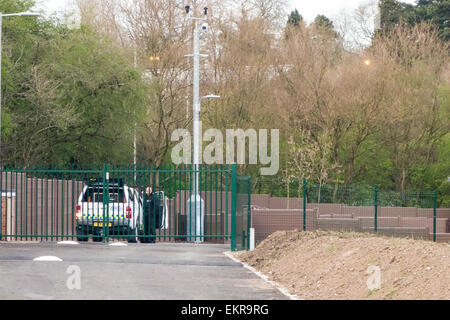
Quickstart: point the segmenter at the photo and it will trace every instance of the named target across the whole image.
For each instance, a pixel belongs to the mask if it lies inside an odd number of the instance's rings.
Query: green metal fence
[[[366,186],[360,185],[354,186],[324,185],[308,184],[305,179],[303,187],[303,230],[312,230],[317,229],[324,230],[370,232],[391,236],[405,236],[436,241],[437,234],[448,232],[448,219],[444,217],[439,217],[437,211],[437,192],[403,192],[383,191],[377,186]]]
[[[236,209],[236,242],[233,250],[250,250],[250,236],[251,214],[251,178],[247,176],[237,176]]]
[[[70,167],[40,166],[22,168],[12,167],[3,167],[0,171],[0,184],[2,195],[2,204],[0,218],[0,241],[56,241],[69,240],[102,242],[117,241],[140,242],[169,241],[223,243],[231,243],[233,251],[241,247],[242,216],[243,208],[240,198],[242,188],[241,177],[237,176],[236,165],[212,166],[200,165],[197,170],[192,166],[187,165],[177,166],[115,166],[104,165],[100,166],[74,166]],[[154,194],[147,195],[145,191],[147,187],[153,187]],[[198,183],[199,197],[194,194]],[[239,219],[235,216],[239,211]]]

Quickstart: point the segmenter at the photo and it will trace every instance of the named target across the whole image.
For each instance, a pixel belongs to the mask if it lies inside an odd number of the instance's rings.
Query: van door
[[[158,212],[157,220],[155,221],[158,221],[159,225],[157,225],[157,228],[162,229],[160,230],[168,229],[169,226],[168,221],[168,200],[165,195],[163,191],[158,191],[160,192],[156,192],[156,195],[158,200],[157,202],[158,208],[157,212]]]
[[[80,204],[82,216],[83,221],[96,222],[103,220],[103,188],[93,187],[89,186],[84,189],[83,193],[80,197]]]
[[[109,226],[113,226],[114,224],[122,226],[124,221],[128,220],[127,217],[127,213],[126,209],[128,201],[126,191],[125,193],[123,187],[114,186],[110,186],[108,192],[109,199],[108,204],[109,213],[108,211]]]
[[[136,189],[134,189],[134,195],[135,205],[137,206],[139,215],[138,216],[138,220],[139,230],[141,231],[143,230],[144,218],[143,220],[144,213],[143,204],[143,200]]]

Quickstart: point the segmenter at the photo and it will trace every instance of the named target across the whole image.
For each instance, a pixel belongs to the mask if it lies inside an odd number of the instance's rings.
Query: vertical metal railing
[[[235,179],[236,181],[235,190],[232,194],[235,199],[233,202],[233,207],[235,207],[235,212],[233,209],[233,223],[232,234],[233,238],[232,247],[234,251],[243,250],[248,250],[249,248],[251,216],[251,178],[248,176],[237,175]]]
[[[374,187],[374,232],[377,233],[378,231],[378,187],[376,184]]]
[[[433,241],[436,242],[437,240],[436,236],[437,226],[437,191],[433,192]]]
[[[236,249],[236,208],[237,184],[237,168],[236,164],[233,164],[232,167],[232,184],[231,182],[232,190],[231,212],[231,251],[235,251]]]
[[[194,184],[192,178],[195,168],[188,165],[164,165],[157,167],[149,165],[135,166],[71,166],[66,167],[48,166],[39,166],[22,168],[5,166],[0,169],[0,183],[2,198],[2,205],[0,217],[0,241],[53,241],[68,240],[106,242],[132,239],[131,226],[136,229],[139,227],[138,239],[153,238],[159,241],[187,241],[191,233],[186,203],[193,191]],[[199,185],[204,204],[205,218],[200,235],[192,234],[194,238],[207,241],[224,243],[233,238],[235,244],[236,177],[237,173],[236,166],[204,166],[199,167]],[[119,218],[126,215],[126,210],[139,213],[138,200],[133,197],[142,197],[146,186],[153,186],[154,190],[162,193],[159,205],[164,206],[166,216],[152,214],[153,223],[158,225],[155,235],[148,235],[149,226],[137,220],[127,229],[128,220]],[[129,187],[127,196],[122,195],[119,186],[109,182],[122,180]],[[120,206],[114,203],[120,199]]]
[[[437,242],[440,232],[444,233],[448,230],[445,224],[445,218],[440,219],[438,213],[438,192],[409,191],[401,192],[383,190],[379,185],[355,185],[345,186],[336,184],[332,185],[321,185],[308,184],[305,178],[303,182],[303,231],[314,229],[327,230],[366,232],[372,232],[382,235],[428,239]],[[307,203],[313,210],[317,210],[315,214],[307,214]]]
[[[308,196],[308,191],[306,181],[306,179],[303,179],[303,231],[306,231],[306,203]]]

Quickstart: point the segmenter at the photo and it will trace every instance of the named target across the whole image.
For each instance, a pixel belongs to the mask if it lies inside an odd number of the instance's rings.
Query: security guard
[[[158,208],[157,204],[155,200],[155,196],[151,187],[147,187],[144,196],[144,236],[147,237],[142,238],[141,242],[146,243],[155,243],[155,234],[156,236],[155,227],[155,222],[156,211]]]

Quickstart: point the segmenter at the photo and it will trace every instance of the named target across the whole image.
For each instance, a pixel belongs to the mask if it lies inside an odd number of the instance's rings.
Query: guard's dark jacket
[[[144,194],[144,216],[148,217],[156,213],[155,201],[154,197],[155,198],[153,193],[149,194]]]
[[[157,201],[156,201],[154,193],[150,194],[145,193],[144,196],[144,236],[152,236],[156,235],[155,228],[155,224],[157,223],[158,211],[159,207],[157,205]],[[155,238],[149,238],[143,237],[141,242],[147,243],[151,242],[155,242]]]

